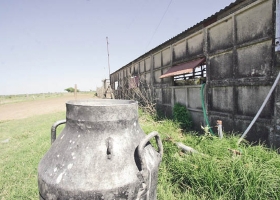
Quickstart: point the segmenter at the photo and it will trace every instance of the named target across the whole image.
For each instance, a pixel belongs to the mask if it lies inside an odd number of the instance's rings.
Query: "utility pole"
[[[106,94],[109,93],[110,94],[110,98],[113,99],[114,99],[114,94],[112,90],[111,82],[110,77],[110,69],[109,54],[109,49],[108,45],[109,47],[108,37],[106,37],[107,43],[107,47],[108,59],[108,63],[109,77],[109,85],[105,93],[105,98],[106,96]],[[105,80],[106,82],[106,79]]]
[[[108,62],[109,76],[109,85],[111,85],[110,76],[110,68],[109,55],[109,49],[108,45],[109,45],[108,41],[108,37],[106,37],[107,43],[107,48],[108,58]]]

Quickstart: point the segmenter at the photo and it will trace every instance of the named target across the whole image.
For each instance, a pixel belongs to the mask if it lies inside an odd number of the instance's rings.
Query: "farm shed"
[[[157,99],[157,106],[166,116],[171,116],[173,106],[177,102],[185,105],[191,113],[195,129],[199,130],[204,123],[204,119],[201,101],[201,86],[205,83],[204,94],[204,99],[209,120],[212,127],[216,125],[217,120],[223,120],[224,132],[244,132],[258,111],[271,88],[276,78],[280,68],[279,55],[279,26],[279,20],[279,0],[237,0],[228,6],[206,19],[163,43],[119,69],[110,75],[110,79],[117,98],[125,98],[131,88],[136,87],[142,90],[148,88]],[[256,122],[246,137],[249,141],[263,141],[272,146],[280,147],[280,83],[277,86]]]

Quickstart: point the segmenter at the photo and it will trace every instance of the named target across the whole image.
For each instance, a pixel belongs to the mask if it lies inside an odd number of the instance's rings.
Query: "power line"
[[[164,13],[163,16],[162,16],[160,21],[153,34],[148,44],[145,49],[146,51],[147,49],[150,44],[152,40],[160,25],[162,21],[170,6],[173,0],[170,0],[169,4]]]

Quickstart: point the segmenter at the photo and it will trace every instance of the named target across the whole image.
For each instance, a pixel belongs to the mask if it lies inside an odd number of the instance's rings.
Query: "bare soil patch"
[[[75,100],[74,94],[68,93],[62,96],[46,99],[42,99],[31,101],[13,103],[0,105],[0,121],[17,119],[21,119],[33,116],[45,114],[62,111],[66,111],[66,102],[70,100]],[[79,94],[78,92],[77,99],[87,99],[94,98],[92,93],[90,94]]]

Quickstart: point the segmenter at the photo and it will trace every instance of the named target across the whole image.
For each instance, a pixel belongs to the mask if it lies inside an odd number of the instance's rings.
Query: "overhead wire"
[[[155,30],[153,33],[153,34],[150,40],[145,49],[146,51],[151,42],[154,36],[158,29],[161,24],[162,21],[170,6],[173,0],[170,0],[170,1],[165,11],[160,20],[160,21]]]

